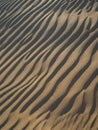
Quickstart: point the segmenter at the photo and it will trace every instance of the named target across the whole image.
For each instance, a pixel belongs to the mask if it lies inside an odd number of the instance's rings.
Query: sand
[[[0,0],[0,58],[0,65],[1,63],[0,72],[0,130],[98,130],[98,28],[98,2],[94,0]]]

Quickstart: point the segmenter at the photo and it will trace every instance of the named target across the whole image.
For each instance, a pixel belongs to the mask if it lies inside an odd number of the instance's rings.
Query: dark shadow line
[[[19,124],[20,120],[19,118],[9,129],[10,130],[16,129],[14,128]]]
[[[9,117],[7,117],[7,119],[1,124],[0,125],[1,130],[8,122],[9,121]],[[1,116],[1,112],[0,114]]]

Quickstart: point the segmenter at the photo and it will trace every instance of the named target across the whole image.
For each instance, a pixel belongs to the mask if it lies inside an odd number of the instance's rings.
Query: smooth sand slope
[[[1,63],[0,72],[0,130],[98,130],[98,2],[93,0],[0,0],[0,65]]]

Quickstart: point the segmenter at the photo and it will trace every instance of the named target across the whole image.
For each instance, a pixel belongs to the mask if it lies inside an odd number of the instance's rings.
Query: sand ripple
[[[0,126],[1,130],[72,130],[98,130],[98,50],[98,6],[98,2],[94,0],[0,0],[0,39],[1,43],[0,48],[0,62],[1,66],[0,73],[1,71],[0,82]]]

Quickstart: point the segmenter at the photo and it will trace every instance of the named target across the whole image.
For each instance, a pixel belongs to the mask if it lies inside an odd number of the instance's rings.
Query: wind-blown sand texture
[[[1,74],[0,79],[1,82],[0,87],[0,130],[98,130],[98,50],[98,2],[93,0],[0,0],[0,48],[0,62],[1,66],[0,73]]]

